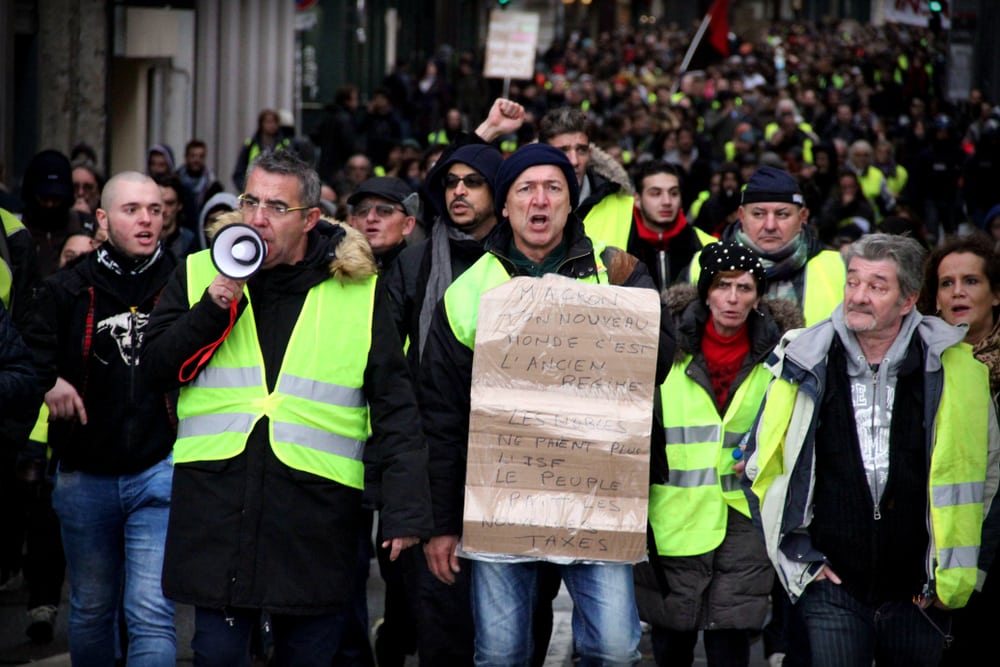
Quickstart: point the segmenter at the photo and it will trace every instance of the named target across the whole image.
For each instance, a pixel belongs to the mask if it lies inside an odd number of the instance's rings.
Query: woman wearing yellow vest
[[[662,407],[658,412],[660,445],[654,448],[649,517],[653,538],[650,542],[650,562],[636,567],[637,598],[641,617],[652,625],[653,652],[657,665],[691,665],[699,631],[703,632],[708,665],[749,665],[750,637],[764,625],[774,574],[762,542],[753,527],[747,502],[739,484],[743,443],[764,398],[769,375],[762,364],[781,336],[782,328],[772,315],[772,305],[785,326],[802,326],[802,315],[791,301],[777,299],[762,304],[766,272],[756,252],[732,242],[706,245],[699,258],[701,270],[697,287],[678,284],[666,295],[678,329],[678,347],[673,367],[660,389]]]

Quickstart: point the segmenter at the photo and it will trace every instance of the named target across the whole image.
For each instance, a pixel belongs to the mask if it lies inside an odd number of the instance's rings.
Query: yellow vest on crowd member
[[[693,221],[697,218],[704,203],[708,200],[711,195],[710,190],[702,190],[699,194],[695,201],[691,205],[687,214],[688,219]]]
[[[174,450],[174,464],[233,458],[241,453],[255,424],[266,416],[269,422],[269,442],[276,457],[286,465],[354,488],[363,489],[362,449],[368,436],[368,409],[362,385],[369,352],[376,276],[353,282],[328,279],[310,289],[288,342],[274,391],[269,391],[249,291],[243,290],[248,303],[231,332],[193,382],[181,389],[178,404],[178,437]],[[217,273],[206,250],[187,257],[188,301],[193,307]]]
[[[822,250],[808,261],[805,268],[805,278],[803,296],[803,301],[800,305],[803,312],[806,326],[810,326],[830,316],[835,308],[843,301],[843,291],[846,280],[846,269],[842,256],[835,250]],[[700,274],[699,251],[691,260],[689,281],[696,285]]]
[[[893,175],[886,177],[887,188],[893,196],[899,197],[905,188],[908,181],[908,172],[904,166],[896,163]]]
[[[625,250],[633,221],[633,212],[635,201],[632,195],[622,192],[616,192],[606,196],[589,210],[583,221],[586,235],[593,240],[601,240],[608,244]]]
[[[944,384],[931,427],[934,431],[934,445],[930,457],[928,481],[929,520],[934,552],[928,555],[928,577],[933,579],[937,598],[950,609],[965,606],[978,580],[978,561],[983,513],[983,481],[987,474],[987,449],[984,445],[975,457],[967,456],[965,442],[988,440],[988,411],[993,409],[989,395],[987,369],[972,356],[968,344],[961,343],[945,350],[941,357]],[[799,386],[778,377],[770,386],[756,430],[757,451],[754,455],[757,470],[751,488],[763,507],[769,489],[778,477],[790,474],[786,461],[796,459],[808,429],[804,423],[788,429],[796,410],[817,411],[811,397],[799,396]],[[773,562],[774,536],[768,533],[768,550]],[[982,387],[984,391],[969,391],[969,387]],[[804,582],[794,581],[800,589]],[[796,597],[802,593],[790,591]]]
[[[449,286],[445,293],[444,303],[449,325],[457,340],[470,349],[474,349],[480,299],[483,293],[511,279],[510,275],[496,256],[487,252]],[[608,272],[601,259],[601,255],[608,246],[599,240],[593,239],[594,254],[597,266],[597,273],[577,280],[584,283],[609,284]]]
[[[875,211],[876,218],[880,218],[877,201],[882,190],[882,186],[886,179],[884,174],[877,167],[869,166],[864,175],[858,174],[858,178],[861,188],[862,193],[872,206]]]
[[[734,453],[744,441],[759,411],[772,375],[761,364],[757,365],[734,392],[724,416],[719,415],[713,395],[687,375],[693,356],[687,355],[682,361],[676,361],[660,389],[669,475],[667,484],[651,484],[649,499],[649,520],[655,537],[657,553],[662,556],[690,556],[704,554],[719,546],[725,538],[729,506],[749,518],[750,511],[738,477],[733,473]]]
[[[8,310],[12,307],[13,272],[12,259],[9,255],[9,247],[6,240],[14,234],[26,229],[21,221],[7,210],[0,208],[0,231],[5,237],[0,241],[0,247],[5,251],[0,253],[0,300]]]
[[[261,146],[251,138],[246,140],[246,143],[250,148],[248,156],[248,164],[252,164],[256,158],[261,154]],[[277,141],[272,150],[275,152],[286,149],[290,146],[291,140],[287,137]]]
[[[428,134],[427,139],[427,146],[447,146],[450,142],[448,138],[447,133],[444,129],[439,129]]]

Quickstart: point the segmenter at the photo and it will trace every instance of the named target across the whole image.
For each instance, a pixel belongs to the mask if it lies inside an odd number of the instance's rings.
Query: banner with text
[[[482,295],[474,355],[462,550],[474,557],[528,556],[543,559],[637,562],[645,558],[651,427],[660,313],[658,294],[652,290],[586,284],[551,273],[541,278],[516,278]]]

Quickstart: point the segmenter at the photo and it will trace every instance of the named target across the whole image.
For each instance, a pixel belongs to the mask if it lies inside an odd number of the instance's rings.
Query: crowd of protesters
[[[4,195],[2,336],[19,332],[34,354],[34,370],[26,369],[23,348],[12,343],[10,392],[3,395],[0,590],[29,589],[27,636],[38,644],[52,641],[64,569],[71,585],[70,649],[77,660],[153,657],[148,664],[174,664],[176,638],[169,621],[175,601],[197,607],[196,663],[233,664],[245,654],[314,664],[398,665],[417,652],[422,664],[543,664],[560,580],[593,587],[592,572],[542,564],[518,570],[526,615],[504,617],[502,607],[516,596],[496,593],[513,570],[460,560],[461,479],[472,343],[453,331],[457,316],[442,309],[455,280],[498,260],[510,276],[567,273],[578,279],[605,261],[614,284],[657,288],[664,301],[651,483],[651,570],[635,569],[635,595],[603,595],[627,609],[618,632],[589,622],[600,616],[583,597],[575,647],[582,659],[635,660],[640,617],[652,626],[656,664],[686,664],[702,630],[710,664],[747,664],[750,640],[763,631],[765,656],[775,665],[837,664],[845,656],[877,656],[879,664],[959,664],[983,641],[987,610],[995,599],[995,582],[981,590],[997,539],[983,533],[981,558],[933,566],[924,587],[920,563],[927,550],[980,546],[980,536],[962,543],[970,516],[991,510],[998,431],[991,399],[1000,376],[1000,106],[975,87],[960,101],[945,98],[944,48],[936,34],[921,27],[776,23],[730,41],[730,53],[678,71],[692,34],[676,25],[596,36],[575,33],[540,52],[532,80],[512,82],[506,100],[485,80],[479,54],[442,51],[413,68],[402,59],[376,90],[340,89],[313,128],[295,128],[283,112],[262,110],[227,183],[206,164],[207,142],[192,138],[179,162],[165,143],[149,147],[146,163],[105,181],[92,150],[42,151],[31,160],[20,188]],[[248,364],[288,402],[304,399],[281,381],[292,371],[318,386],[357,381],[353,397],[316,423],[359,447],[356,458],[341,454],[332,463],[303,453],[307,418],[272,407],[263,423],[210,424],[216,411],[238,412],[239,401],[264,401],[262,386],[229,387],[232,397],[213,394],[214,383]],[[219,226],[241,221],[259,229],[270,249],[260,273],[246,279],[215,277],[205,253]],[[525,174],[544,174],[553,202],[554,235],[537,245],[512,187]],[[731,456],[707,496],[677,483],[685,463],[671,452],[692,445]],[[959,518],[929,503],[927,485],[958,485],[944,455],[965,460],[979,495]],[[912,594],[914,604],[896,628],[858,623],[832,629],[815,620],[838,604],[856,605],[858,617]],[[314,511],[339,518],[318,543],[334,555],[331,567],[317,565],[317,544],[293,554],[295,566],[267,541],[278,531],[283,548],[310,532],[300,492]],[[358,330],[322,341],[298,332],[298,319],[332,317],[326,303],[357,309]],[[369,647],[364,580],[375,534],[387,610]],[[823,433],[821,424],[780,445],[763,437],[789,420],[872,419],[844,439]],[[670,412],[681,404],[745,436],[739,444],[682,440],[690,413]],[[290,343],[342,345],[357,367],[310,363],[310,353]],[[712,535],[696,541],[671,514],[672,502],[692,509],[689,523],[706,522],[706,506],[717,510]],[[734,620],[693,589],[744,596],[753,611]],[[843,487],[782,467],[783,449],[844,481]],[[613,256],[595,250],[603,243],[639,258],[616,284]],[[953,406],[954,370],[984,399]],[[34,374],[41,414],[14,402]],[[773,503],[806,502],[798,491],[817,488],[816,517],[796,503],[776,513]],[[895,404],[895,390],[929,410],[922,422]],[[805,376],[828,363],[833,386],[826,395]],[[857,553],[906,563],[904,571],[883,561],[857,572]],[[851,515],[874,504],[875,517],[837,523],[832,507]],[[857,471],[834,460],[852,445],[861,449]],[[302,448],[261,427],[290,425]],[[907,438],[941,453],[928,465]],[[785,391],[788,405],[763,398],[770,386]],[[702,570],[741,565],[732,580]],[[334,296],[323,286],[334,279],[353,286]],[[249,515],[264,527],[235,526],[231,517]],[[790,408],[796,392],[820,406]],[[136,566],[135,548],[155,555]],[[858,530],[881,535],[861,545]],[[870,489],[872,500],[842,490]]]

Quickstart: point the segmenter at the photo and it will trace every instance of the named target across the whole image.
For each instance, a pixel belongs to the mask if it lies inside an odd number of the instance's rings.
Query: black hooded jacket
[[[48,439],[63,468],[104,475],[130,474],[144,470],[170,454],[175,437],[174,421],[165,391],[147,386],[139,359],[148,329],[148,318],[174,266],[173,256],[165,252],[143,272],[134,275],[120,274],[99,260],[100,252],[94,251],[75,264],[48,277],[37,291],[22,335],[34,352],[40,391],[49,391],[60,376],[74,386],[83,399],[88,420],[85,426],[74,420],[50,421]],[[110,255],[127,266],[127,260],[105,244]]]
[[[432,267],[433,239],[427,239],[404,249],[386,273],[385,282],[392,301],[397,329],[401,340],[409,340],[407,359],[414,379],[419,378],[420,317]],[[464,135],[446,150],[426,179],[424,195],[438,213],[434,223],[454,226],[448,215],[443,179],[452,165],[458,163],[466,164],[484,176],[492,194],[497,169],[500,162],[498,150],[485,143],[475,135]],[[471,238],[459,239],[449,239],[452,280],[456,278],[476,262],[485,252],[481,242]],[[462,149],[457,158],[455,152]]]

